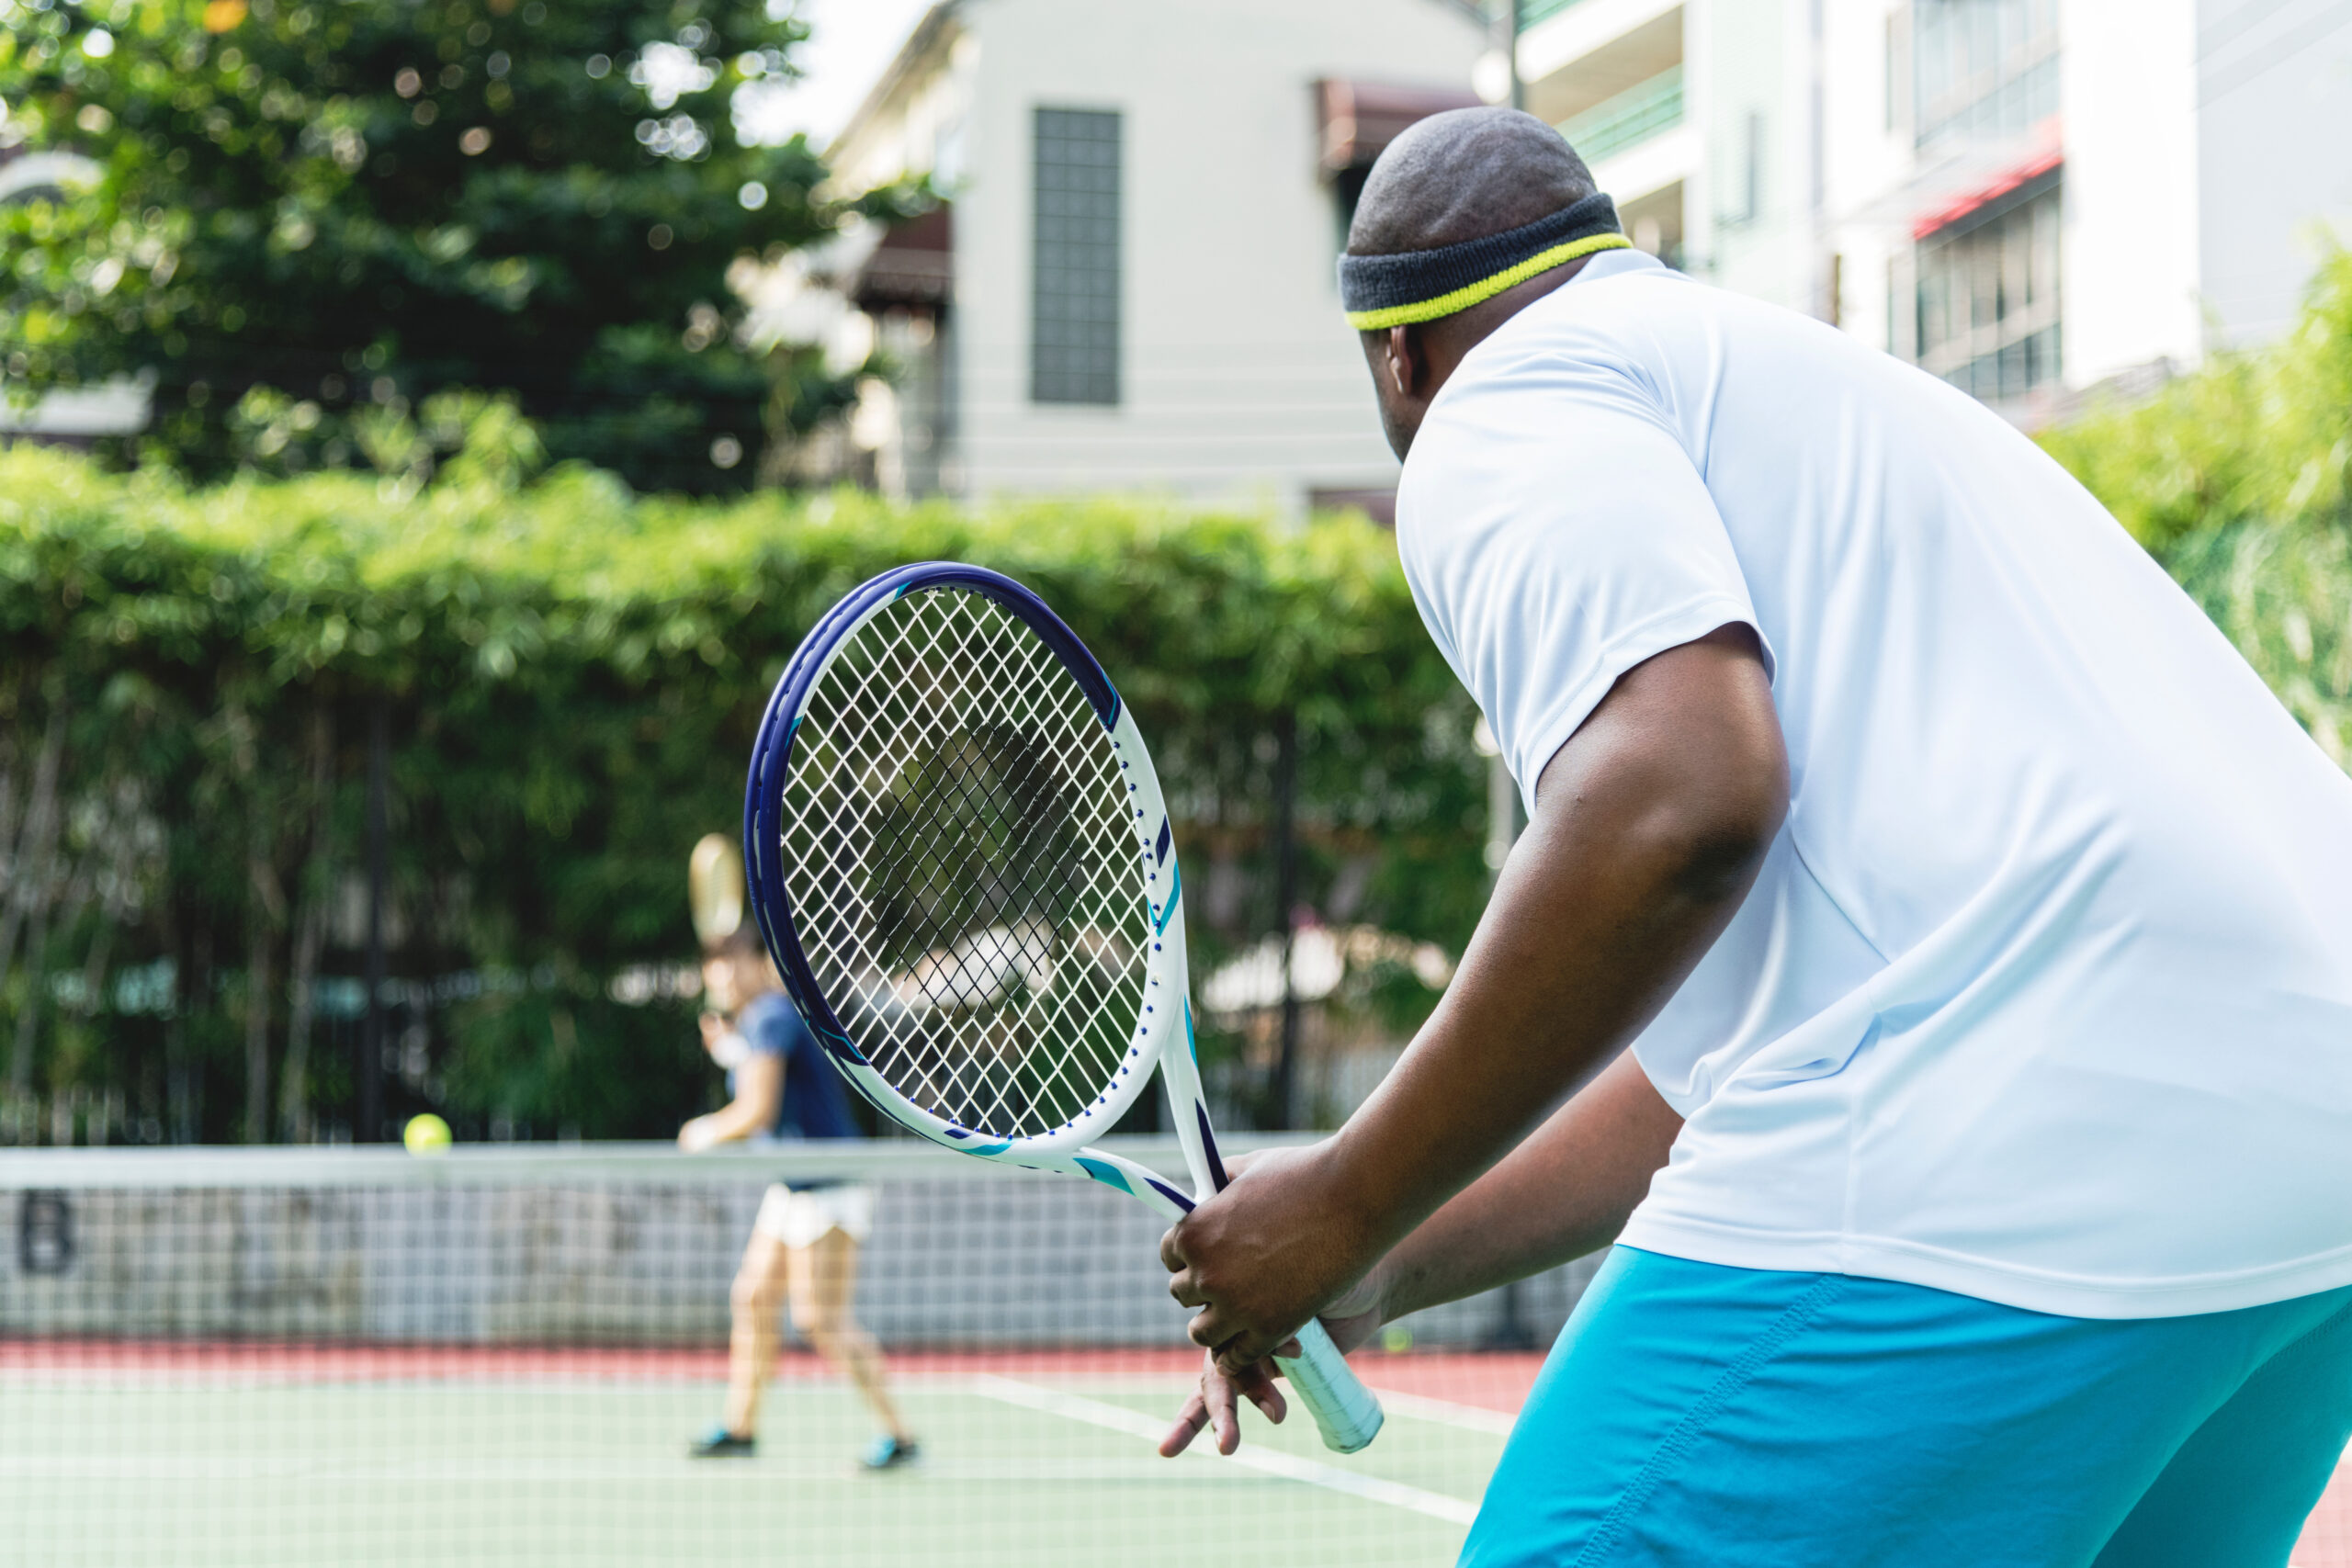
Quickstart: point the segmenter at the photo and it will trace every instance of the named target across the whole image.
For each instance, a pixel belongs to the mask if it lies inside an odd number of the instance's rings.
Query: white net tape
[[[781,864],[799,937],[820,989],[876,1072],[914,1104],[960,1125],[1000,1137],[1035,1137],[1074,1120],[1115,1079],[1141,1014],[1149,927],[1142,852],[1127,815],[1120,757],[1075,679],[1029,627],[983,594],[945,587],[909,592],[866,622],[837,654],[807,700],[782,791]]]

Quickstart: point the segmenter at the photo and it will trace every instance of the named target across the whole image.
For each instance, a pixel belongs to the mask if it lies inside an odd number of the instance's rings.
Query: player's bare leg
[[[730,1291],[729,1381],[723,1418],[727,1431],[745,1438],[755,1435],[762,1396],[775,1362],[780,1337],[779,1315],[786,1295],[789,1249],[774,1237],[754,1231]]]
[[[691,1456],[700,1458],[750,1457],[753,1453],[762,1394],[774,1365],[780,1337],[780,1311],[787,1292],[786,1247],[774,1237],[755,1230],[749,1241],[731,1288],[729,1384],[720,1425],[688,1448]]]
[[[897,1453],[913,1454],[914,1442],[890,1397],[880,1346],[854,1317],[852,1304],[857,1271],[859,1243],[839,1228],[827,1231],[806,1247],[786,1249],[791,1303],[796,1325],[820,1356],[849,1378],[887,1433],[888,1450],[877,1444],[878,1469],[897,1461]]]

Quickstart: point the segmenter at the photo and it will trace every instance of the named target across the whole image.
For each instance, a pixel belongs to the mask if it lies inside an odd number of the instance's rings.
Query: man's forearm
[[[1190,1332],[1235,1373],[1257,1361],[1311,1314],[1350,1296],[1386,1255],[1512,1150],[1578,1080],[1645,1028],[1719,935],[1745,897],[1787,809],[1787,768],[1768,682],[1753,634],[1740,625],[1665,652],[1627,672],[1544,770],[1535,820],[1505,867],[1489,907],[1443,999],[1394,1069],[1336,1136],[1282,1163],[1274,1179],[1240,1182],[1197,1208],[1162,1240],[1176,1300],[1200,1308]],[[1507,1256],[1487,1261],[1487,1271],[1516,1264]]]
[[[1682,1121],[1657,1093],[1629,1050],[1613,1062],[1486,1175],[1460,1192],[1398,1244],[1375,1271],[1383,1322],[1476,1293],[1589,1254],[1613,1242],[1666,1159]]]

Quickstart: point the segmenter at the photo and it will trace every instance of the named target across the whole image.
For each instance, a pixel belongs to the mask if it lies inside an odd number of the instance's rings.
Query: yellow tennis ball
[[[436,1114],[426,1113],[413,1117],[404,1128],[403,1142],[409,1153],[419,1156],[445,1153],[451,1144],[452,1134],[447,1122]]]

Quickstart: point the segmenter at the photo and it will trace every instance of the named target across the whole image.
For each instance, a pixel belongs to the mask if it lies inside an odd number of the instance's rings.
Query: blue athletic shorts
[[[2041,1314],[1919,1286],[1858,1277],[1732,1269],[1619,1247],[1609,1257],[1555,1346],[1501,1458],[1460,1559],[1464,1568],[2281,1568],[2352,1435],[2352,1288],[2234,1312],[2156,1319],[2094,1320]]]

